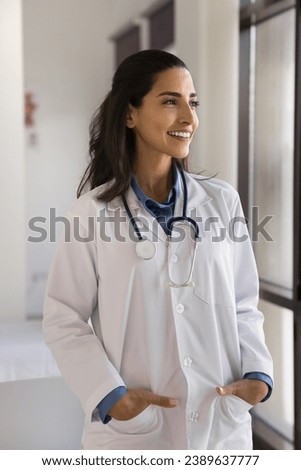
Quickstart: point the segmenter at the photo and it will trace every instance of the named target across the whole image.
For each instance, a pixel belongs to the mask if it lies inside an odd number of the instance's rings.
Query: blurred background
[[[123,58],[141,49],[156,48],[173,52],[185,61],[191,72],[201,105],[199,109],[200,126],[190,151],[190,171],[215,174],[238,189],[252,232],[253,244],[260,276],[260,308],[264,312],[266,339],[275,362],[275,388],[271,399],[254,410],[254,448],[259,449],[301,449],[301,227],[300,169],[301,75],[300,0],[5,0],[0,0],[0,156],[1,227],[0,298],[0,449],[78,449],[83,416],[78,403],[65,386],[42,336],[41,323],[44,292],[49,268],[60,226],[60,221],[76,198],[76,189],[88,161],[88,129],[91,117],[108,92],[114,71]],[[50,208],[55,208],[56,232],[51,235],[49,230]],[[29,221],[38,216],[39,234],[32,231]],[[29,241],[29,237],[40,236],[47,233],[43,242]],[[264,228],[272,240],[267,240],[259,226]],[[267,223],[265,216],[274,216]]]

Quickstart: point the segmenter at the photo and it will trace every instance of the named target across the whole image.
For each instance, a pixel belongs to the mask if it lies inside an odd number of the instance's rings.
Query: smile
[[[166,133],[171,136],[178,137],[186,139],[189,139],[191,137],[191,133],[190,132],[178,131],[171,131]]]

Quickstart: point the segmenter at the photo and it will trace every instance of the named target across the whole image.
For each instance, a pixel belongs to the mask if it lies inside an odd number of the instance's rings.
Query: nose
[[[181,107],[181,111],[179,116],[179,120],[182,124],[191,125],[195,127],[193,128],[197,128],[199,122],[198,119],[195,109],[191,107],[190,103],[185,104]]]

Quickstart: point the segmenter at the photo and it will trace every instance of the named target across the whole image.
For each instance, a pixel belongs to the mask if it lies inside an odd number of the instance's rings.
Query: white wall
[[[0,62],[1,66],[0,81],[1,102],[0,111],[0,127],[1,131],[0,146],[0,159],[1,163],[0,182],[0,197],[1,201],[0,208],[1,231],[0,278],[0,316],[12,318],[24,316],[25,294],[25,230],[24,177],[24,157],[23,146],[24,142],[23,121],[23,95],[22,42],[22,9],[21,0],[0,0]]]
[[[91,116],[99,100],[99,91],[104,69],[103,54],[97,45],[102,44],[101,31],[105,20],[102,14],[101,3],[97,0],[84,1],[80,0],[24,0],[24,42],[25,90],[33,93],[38,106],[35,118],[35,127],[27,131],[26,150],[26,194],[27,220],[37,216],[44,217],[49,221],[49,208],[55,208],[57,215],[64,216],[76,197],[76,189],[87,161],[88,151],[88,127]],[[54,245],[48,239],[40,243],[27,242],[27,301],[26,310],[28,315],[41,315],[45,285],[49,266],[53,255]],[[62,223],[58,223],[57,236],[62,228]],[[36,144],[29,145],[33,135]],[[29,230],[28,234],[35,237],[38,235]]]

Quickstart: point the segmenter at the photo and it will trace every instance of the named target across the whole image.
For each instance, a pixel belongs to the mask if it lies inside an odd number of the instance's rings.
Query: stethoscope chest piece
[[[156,253],[156,247],[154,243],[151,240],[147,239],[141,239],[143,240],[139,240],[136,244],[136,252],[139,257],[146,260],[153,258]]]

